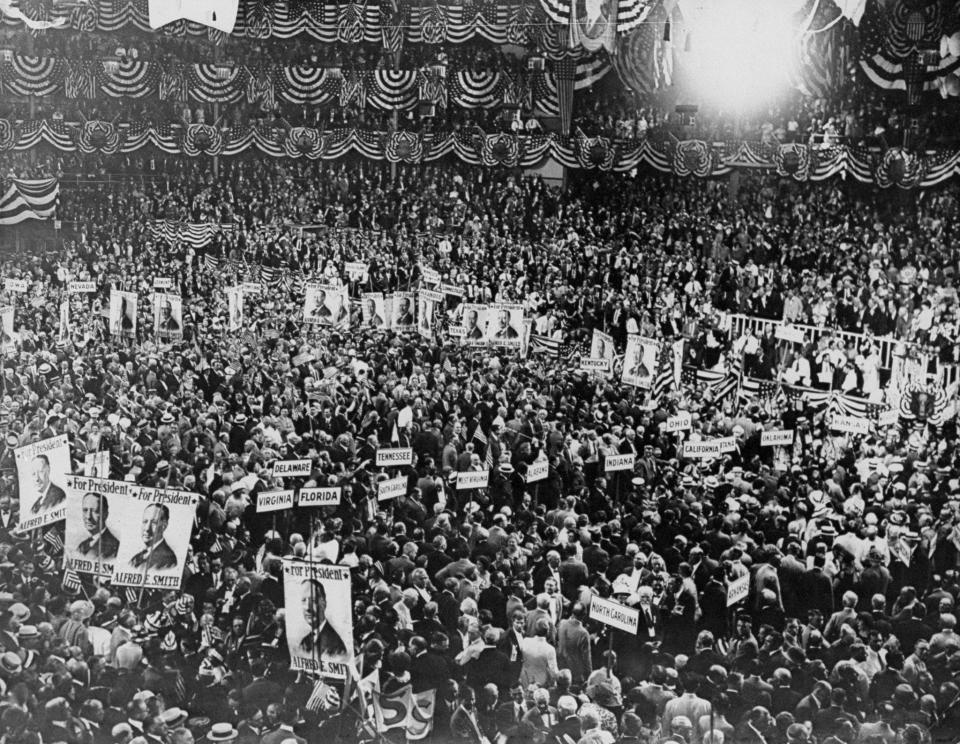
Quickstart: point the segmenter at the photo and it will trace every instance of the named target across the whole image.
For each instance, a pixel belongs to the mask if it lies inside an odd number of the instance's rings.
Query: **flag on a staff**
[[[62,581],[62,588],[69,593],[75,593],[81,589],[81,580],[78,572],[72,569],[67,569],[64,573]]]
[[[673,346],[665,344],[661,348],[657,373],[652,388],[652,398],[658,400],[670,393],[670,391],[676,389],[676,384],[674,376],[673,350]]]

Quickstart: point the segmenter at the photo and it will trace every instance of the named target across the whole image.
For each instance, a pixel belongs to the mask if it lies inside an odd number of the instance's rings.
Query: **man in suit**
[[[519,338],[519,334],[510,324],[510,313],[506,310],[500,310],[497,315],[497,325],[493,337],[495,339],[515,339]]]
[[[384,323],[383,317],[377,312],[376,301],[372,298],[367,298],[365,301],[366,316],[367,320],[366,322],[370,327],[377,328],[382,327]]]
[[[179,322],[173,313],[172,303],[167,299],[163,304],[161,310],[161,317],[159,321],[159,328],[160,332],[168,334],[178,333],[181,328]]]
[[[405,297],[401,297],[399,300],[396,316],[396,325],[401,326],[412,326],[414,323],[414,318],[410,308],[410,300]]]
[[[83,525],[89,536],[80,542],[77,549],[83,556],[105,560],[111,560],[116,558],[119,546],[119,541],[106,526],[109,513],[109,503],[105,496],[95,492],[89,492],[83,496],[81,508]]]
[[[481,744],[484,738],[479,725],[476,708],[475,693],[471,687],[466,686],[461,689],[460,703],[451,717],[450,726],[453,741],[460,742],[467,742],[471,744]]]
[[[311,311],[310,316],[311,320],[318,321],[328,321],[332,318],[332,313],[329,307],[327,307],[326,294],[325,290],[318,290],[315,299],[315,304]]]
[[[325,615],[327,605],[326,592],[322,583],[312,578],[301,582],[301,607],[304,619],[312,630],[299,642],[299,647],[302,652],[311,655],[318,654],[320,659],[325,662],[337,662],[344,663],[348,660],[347,647],[341,636],[328,622]]]
[[[592,662],[589,633],[583,625],[583,621],[586,615],[586,610],[582,603],[578,602],[573,605],[570,617],[561,621],[558,630],[558,664],[561,668],[571,670],[572,684],[577,687],[581,686],[592,673]]]
[[[31,469],[35,489],[37,497],[30,511],[35,515],[49,511],[61,505],[65,500],[65,491],[51,482],[50,477],[50,462],[48,456],[44,454],[39,454],[32,460]]]
[[[130,565],[137,569],[145,569],[164,570],[176,567],[177,563],[176,555],[165,540],[164,535],[169,523],[169,509],[166,505],[155,503],[147,506],[143,513],[141,525],[141,536],[145,547],[131,558]]]
[[[472,309],[467,311],[465,319],[465,338],[469,339],[478,340],[483,338],[483,334],[478,323],[479,319],[478,312]]]
[[[552,737],[560,744],[576,744],[580,738],[580,722],[577,713],[577,699],[570,695],[566,695],[559,698],[557,705],[558,722],[550,730]]]
[[[508,662],[507,677],[511,685],[516,684],[519,679],[523,664],[523,658],[522,641],[525,635],[525,614],[523,610],[515,610],[511,617],[511,626],[501,637],[498,642],[497,647],[507,656]]]
[[[294,725],[297,719],[296,713],[284,705],[278,706],[277,717],[279,724],[276,729],[265,734],[260,740],[260,744],[283,744],[286,742],[296,742],[296,744],[307,744],[306,740],[302,737],[297,735],[294,730]]]

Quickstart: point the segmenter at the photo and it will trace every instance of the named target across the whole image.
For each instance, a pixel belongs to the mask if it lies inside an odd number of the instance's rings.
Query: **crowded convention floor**
[[[0,1],[0,744],[405,744],[956,744],[960,739],[960,432],[960,179],[960,8],[953,2],[822,0],[701,0],[395,2],[326,4],[299,0],[163,3],[156,0]],[[771,38],[730,67],[722,101],[711,43],[734,29]],[[780,88],[766,88],[755,56],[780,42],[794,51]],[[755,100],[741,99],[744,68],[756,72]]]

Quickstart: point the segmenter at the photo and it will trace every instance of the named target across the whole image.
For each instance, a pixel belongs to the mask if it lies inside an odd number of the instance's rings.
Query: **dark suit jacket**
[[[146,548],[133,556],[130,561],[131,567],[140,568],[146,564],[147,569],[163,570],[175,567],[177,564],[177,559],[175,553],[168,545],[165,540],[161,540],[152,550]]]
[[[446,681],[453,677],[448,662],[444,657],[431,651],[427,651],[411,660],[410,668],[412,689],[414,693],[420,692],[432,689],[440,689]]]
[[[466,675],[467,683],[475,689],[480,689],[484,684],[491,683],[495,684],[503,695],[510,687],[509,669],[510,665],[509,658],[504,652],[495,647],[485,647],[476,658],[466,664]]]
[[[54,508],[64,502],[65,498],[65,492],[55,484],[51,483],[44,497],[36,502],[31,509],[31,514],[38,514]]]
[[[116,557],[119,546],[119,540],[109,530],[105,529],[102,534],[99,541],[99,547],[93,544],[93,537],[89,537],[81,542],[78,546],[80,553],[94,557],[100,556],[103,559],[111,559]]]
[[[501,636],[498,642],[497,646],[506,656],[508,660],[507,674],[510,685],[516,684],[519,679],[523,662],[523,653],[515,633],[512,628]]]
[[[336,657],[341,658],[346,656],[346,646],[340,635],[327,621],[319,632],[318,638],[314,638],[314,632],[310,633],[300,640],[299,647],[304,653],[313,654],[315,649],[318,649],[321,656]]]

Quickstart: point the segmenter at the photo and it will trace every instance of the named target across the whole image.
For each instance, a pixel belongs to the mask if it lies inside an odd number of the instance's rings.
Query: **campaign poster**
[[[377,292],[371,293],[363,293],[361,297],[361,303],[362,323],[364,328],[379,329],[386,329],[388,316],[386,312],[383,293]]]
[[[228,304],[228,331],[237,331],[241,330],[243,325],[244,305],[244,297],[243,288],[239,285],[226,288]]]
[[[306,287],[304,306],[304,322],[308,323],[338,326],[342,325],[345,319],[349,324],[349,306],[345,301],[344,294],[340,286],[328,284],[311,284]]]
[[[130,496],[118,511],[119,522],[125,526],[111,579],[113,585],[139,587],[150,589],[180,589],[198,498],[195,494],[181,490],[147,487],[131,488]]]
[[[487,306],[483,304],[471,303],[463,303],[462,325],[463,329],[462,338],[463,343],[469,345],[478,345],[483,343],[485,338],[485,330],[487,323]]]
[[[393,301],[392,306],[392,317],[391,328],[398,331],[413,330],[415,323],[415,296],[413,292],[395,292],[392,297]]]
[[[292,670],[316,672],[325,678],[345,679],[348,665],[353,660],[353,625],[350,568],[294,559],[283,559],[286,634]]]
[[[137,328],[137,293],[116,290],[112,290],[110,295],[109,318],[109,327],[111,335],[126,337],[135,337]]]
[[[13,306],[4,306],[0,308],[0,346],[5,346],[15,343],[14,320],[14,316],[15,310]]]
[[[65,342],[69,339],[71,331],[70,310],[70,305],[69,300],[65,300],[60,303],[59,312],[58,341]]]
[[[623,384],[648,389],[652,386],[657,363],[658,347],[655,341],[637,336],[631,334],[628,338],[623,366],[622,377]]]
[[[608,361],[608,370],[612,370],[615,356],[615,349],[613,337],[594,328],[591,343],[590,352],[589,356],[593,359],[604,359]]]
[[[66,480],[66,517],[64,543],[64,569],[107,578],[112,576],[120,545],[120,537],[125,527],[120,518],[125,510],[124,505],[136,484],[124,481],[114,481],[102,478],[70,475]]]
[[[65,519],[66,501],[65,481],[72,470],[69,447],[68,435],[64,434],[25,445],[15,450],[15,458],[18,476],[20,509],[18,531],[25,532]]]
[[[523,323],[523,305],[515,304],[495,303],[487,306],[487,319],[486,338],[488,343],[493,346],[521,348],[522,343]]]
[[[433,338],[435,315],[436,311],[443,301],[444,297],[442,293],[426,289],[422,289],[418,291],[417,300],[417,326],[419,335],[425,338]]]
[[[110,453],[108,449],[87,453],[84,460],[84,475],[94,478],[108,478],[110,471]]]
[[[153,298],[153,320],[155,332],[162,339],[181,339],[183,334],[182,315],[182,301],[179,295],[164,293],[154,293]]]

